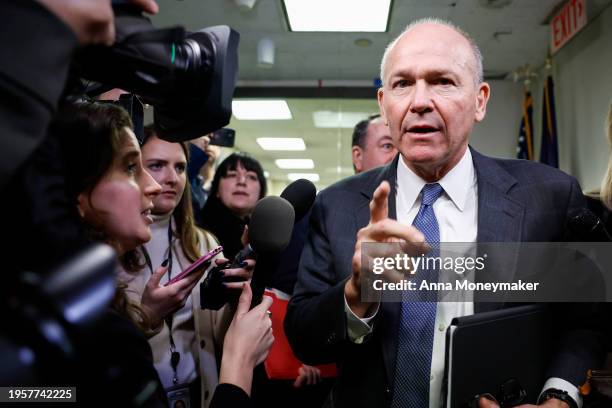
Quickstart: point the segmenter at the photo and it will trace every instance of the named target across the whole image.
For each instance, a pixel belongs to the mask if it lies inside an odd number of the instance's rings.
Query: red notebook
[[[290,296],[283,292],[275,289],[265,289],[265,295],[272,297],[273,303],[270,308],[273,333],[275,340],[268,356],[264,364],[267,374],[270,379],[283,380],[295,380],[299,374],[298,370],[303,364],[294,355],[286,337],[283,324],[285,317],[288,303]],[[335,377],[337,373],[336,363],[316,366],[321,372],[321,377]]]

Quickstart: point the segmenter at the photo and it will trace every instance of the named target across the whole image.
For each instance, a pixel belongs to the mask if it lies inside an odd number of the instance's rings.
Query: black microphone
[[[284,198],[273,196],[268,196],[258,201],[251,215],[250,221],[248,225],[248,234],[249,242],[235,257],[230,267],[235,268],[246,259],[252,258],[257,254],[273,254],[280,253],[289,243],[295,220],[295,214],[294,207]]]
[[[585,208],[581,208],[571,214],[567,224],[571,234],[570,238],[573,240],[578,240],[588,242],[611,242],[612,238],[605,227],[602,221],[591,211]]]
[[[269,196],[262,199],[257,203],[251,215],[248,232],[249,242],[234,258],[231,264],[213,268],[201,284],[200,289],[201,294],[200,303],[202,309],[218,310],[228,301],[228,295],[222,286],[222,282],[229,282],[233,280],[222,277],[222,269],[238,267],[245,260],[263,254],[276,254],[281,252],[289,243],[294,224],[295,212],[292,205],[285,199],[273,196]],[[251,281],[251,287],[253,292],[252,305],[260,304],[265,289],[264,270],[253,274]]]
[[[316,197],[316,187],[311,181],[304,179],[298,179],[287,186],[283,191],[280,196],[288,201],[293,206],[295,213],[295,221],[296,223],[302,219],[308,212],[312,206]]]

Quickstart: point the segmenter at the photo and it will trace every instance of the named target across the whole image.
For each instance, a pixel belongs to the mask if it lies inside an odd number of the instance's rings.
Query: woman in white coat
[[[200,257],[218,245],[211,235],[195,226],[193,216],[189,186],[186,179],[187,155],[188,150],[185,144],[168,142],[158,138],[152,129],[147,129],[141,149],[144,167],[161,187],[161,192],[153,200],[152,218],[154,222],[151,226],[152,239],[138,249],[139,261],[120,274],[120,280],[127,285],[126,291],[132,300],[139,303],[150,319],[149,342],[153,351],[154,363],[167,394],[171,406],[178,400],[189,401],[191,406],[209,407],[215,387],[219,383],[218,372],[224,333],[232,320],[234,308],[227,305],[218,311],[201,310],[199,285],[205,274],[206,267],[169,286],[163,286]],[[247,261],[242,268],[224,270],[225,276],[233,275],[249,279],[254,261]],[[226,287],[238,289],[242,287],[240,283],[227,283]],[[215,256],[214,265],[223,262],[222,254]]]

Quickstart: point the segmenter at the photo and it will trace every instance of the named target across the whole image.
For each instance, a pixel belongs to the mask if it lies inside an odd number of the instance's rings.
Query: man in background
[[[393,144],[389,129],[383,122],[379,114],[375,114],[359,122],[354,129],[352,139],[352,156],[353,166],[357,174],[371,169],[385,165],[391,162],[397,153],[397,150]]]

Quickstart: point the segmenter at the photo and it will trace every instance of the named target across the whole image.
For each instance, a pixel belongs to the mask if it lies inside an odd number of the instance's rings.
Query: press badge
[[[170,408],[190,408],[190,397],[189,384],[179,384],[165,389]]]

